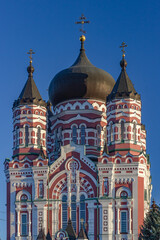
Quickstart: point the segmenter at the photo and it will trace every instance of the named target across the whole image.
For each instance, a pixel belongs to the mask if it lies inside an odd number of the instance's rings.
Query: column
[[[129,216],[128,221],[129,225],[128,223],[129,227],[129,232],[128,230],[129,234],[132,234],[131,226],[132,220],[131,215],[131,211],[132,209],[130,205],[129,210]]]
[[[117,208],[117,234],[121,233],[120,232],[119,229],[120,231],[119,227],[120,219],[119,220],[119,215],[120,211],[119,210],[119,205]]]
[[[16,228],[15,221],[15,206],[16,194],[15,187],[15,183],[11,182],[10,185],[10,233],[11,239],[15,239],[15,232]]]
[[[102,197],[102,190],[103,182],[103,178],[101,177],[102,173],[100,171],[99,174],[99,183],[100,193],[100,197]]]
[[[52,223],[52,233],[53,237],[58,230],[58,225],[59,219],[58,218],[59,214],[58,213],[59,207],[58,206],[59,202],[55,202],[53,203],[52,216],[52,220],[53,218]]]
[[[108,204],[108,233],[109,237],[108,235],[108,240],[111,240],[113,237],[114,227],[115,217],[115,213],[114,215],[115,211],[115,207],[113,207],[113,203],[112,201],[112,205]]]
[[[28,220],[29,226],[28,225],[29,232],[28,234],[30,238],[31,236],[31,209],[29,209],[28,212],[28,218],[29,218]]]
[[[94,221],[95,223],[94,214],[94,207],[95,209],[94,203],[93,201],[89,201],[87,202],[88,204],[88,225],[89,229],[88,230],[88,236],[90,240],[94,240]]]
[[[21,228],[20,223],[20,210],[18,208],[17,213],[17,235],[19,238],[20,234],[20,226]]]

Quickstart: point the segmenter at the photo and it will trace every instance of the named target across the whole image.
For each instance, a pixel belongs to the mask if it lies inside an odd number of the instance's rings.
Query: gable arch
[[[16,201],[20,201],[21,200],[21,196],[25,194],[27,196],[28,200],[31,200],[31,196],[29,192],[25,190],[22,190],[18,192],[16,196]]]
[[[116,192],[116,197],[120,198],[118,197],[120,197],[122,192],[124,191],[127,192],[129,198],[130,196],[131,198],[131,193],[130,189],[124,186],[123,186],[119,188],[118,189]]]

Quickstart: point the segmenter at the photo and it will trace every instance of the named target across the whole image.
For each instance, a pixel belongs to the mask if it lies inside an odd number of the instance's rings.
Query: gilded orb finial
[[[32,58],[33,60],[32,55],[36,53],[32,51],[34,50],[30,49],[29,52],[26,53],[29,54],[30,62],[31,64],[32,62]]]
[[[86,37],[83,35],[80,36],[80,41],[83,42],[86,40]]]
[[[123,49],[121,49],[122,53],[122,56],[124,59],[125,55],[125,49],[127,46],[128,45],[124,42],[122,42],[121,46],[119,47]]]

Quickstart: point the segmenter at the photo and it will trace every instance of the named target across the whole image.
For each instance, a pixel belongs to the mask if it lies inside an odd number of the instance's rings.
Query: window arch
[[[24,202],[28,200],[28,198],[26,194],[22,194],[21,199],[21,201],[25,201]]]
[[[39,148],[41,144],[41,129],[42,128],[38,127],[37,134],[37,144]]]
[[[71,197],[71,218],[73,227],[76,232],[76,197],[77,196],[73,195]]]
[[[27,147],[29,143],[29,128],[26,124],[25,129],[25,146]]]
[[[62,229],[64,229],[65,230],[67,226],[68,215],[67,202],[67,197],[68,196],[64,195],[62,197]]]
[[[77,127],[75,126],[73,126],[72,131],[72,140],[76,145],[77,143]]]
[[[84,145],[85,143],[85,126],[83,124],[81,127],[81,144]]]
[[[121,141],[124,141],[124,121],[121,121]]]
[[[122,199],[126,199],[128,197],[128,193],[126,191],[122,191],[120,194],[120,196]]]
[[[83,219],[83,224],[85,224],[86,220],[86,211],[85,200],[85,196],[83,193],[80,197],[80,220]]]
[[[121,193],[126,192],[127,193],[127,197],[131,197],[132,195],[130,189],[124,186],[119,188],[118,189],[116,192],[116,197],[119,197],[117,198],[121,197]]]

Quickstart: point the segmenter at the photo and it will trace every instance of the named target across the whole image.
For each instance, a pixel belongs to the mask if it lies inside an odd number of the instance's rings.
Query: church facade
[[[28,68],[28,79],[20,95],[13,105],[13,154],[12,159],[6,159],[4,164],[7,186],[7,240],[36,240],[39,233],[43,228],[45,236],[49,233],[50,239],[85,239],[78,237],[79,231],[83,230],[86,239],[93,240],[137,240],[140,226],[143,222],[144,217],[149,208],[152,188],[151,184],[149,156],[146,152],[146,130],[141,121],[141,100],[126,72],[127,64],[124,53],[120,63],[121,71],[116,83],[110,74],[92,65],[86,55],[84,47],[85,38],[82,34],[80,38],[81,46],[79,56],[72,66],[58,73],[51,82],[49,88],[49,101],[45,102],[42,98],[33,79],[32,59]],[[75,237],[70,238],[69,231],[67,233],[68,221],[72,226]]]

